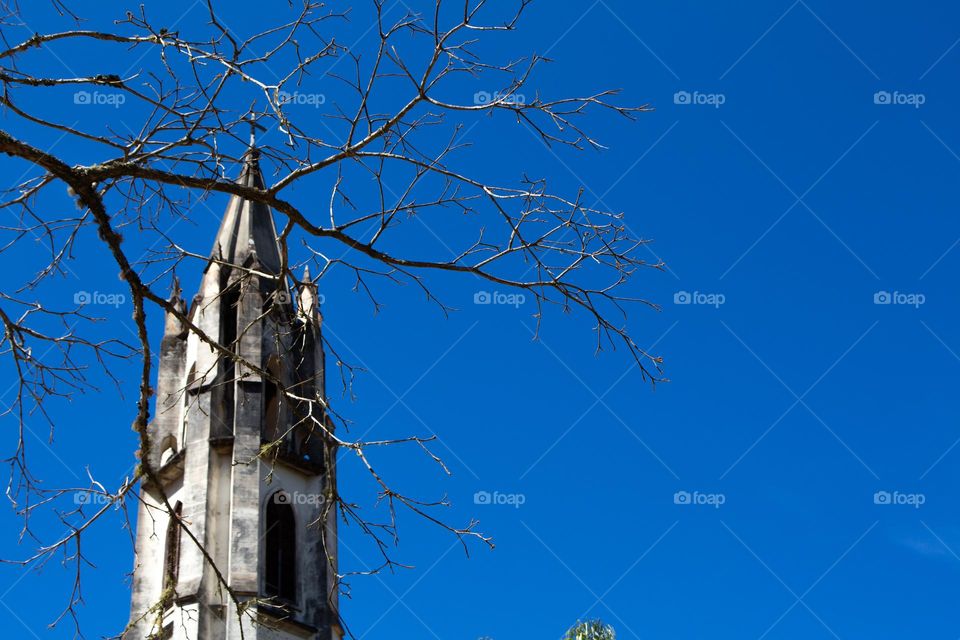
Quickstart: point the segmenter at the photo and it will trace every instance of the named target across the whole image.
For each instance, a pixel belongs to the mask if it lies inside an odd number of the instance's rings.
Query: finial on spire
[[[180,300],[182,292],[179,279],[174,270],[172,277],[171,290],[170,300]]]
[[[165,315],[165,322],[164,337],[171,337],[182,338],[186,336],[185,326],[175,314],[168,311]],[[179,279],[174,272],[172,280],[170,297],[168,301],[177,312],[181,315],[186,315],[186,305],[181,296],[182,293]]]
[[[298,311],[301,317],[308,322],[312,322],[318,318],[318,296],[317,285],[313,283],[310,274],[308,264],[304,269],[301,285],[298,295]]]
[[[254,148],[256,141],[256,131],[258,130],[265,132],[266,128],[261,125],[257,122],[257,117],[251,105],[250,111],[244,116],[243,120],[247,121],[250,126],[250,134],[249,145],[251,149]]]

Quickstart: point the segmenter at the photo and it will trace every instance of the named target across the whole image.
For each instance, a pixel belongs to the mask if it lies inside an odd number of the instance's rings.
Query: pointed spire
[[[298,312],[303,319],[311,321],[318,317],[318,300],[317,285],[312,282],[309,269],[309,266],[305,266],[301,285],[298,294]]]
[[[172,278],[171,287],[171,291],[170,302],[176,299],[180,299],[182,291],[179,279],[174,271]]]
[[[171,293],[168,301],[181,315],[185,315],[186,311],[186,306],[185,302],[182,298],[182,293],[178,277],[174,273],[171,286]],[[164,336],[183,337],[186,333],[183,324],[174,314],[167,312],[165,316],[165,321]]]
[[[210,257],[238,266],[247,266],[246,262],[253,254],[259,262],[259,268],[273,274],[280,274],[280,259],[277,234],[271,209],[265,203],[252,201],[233,195],[230,200],[225,212]],[[265,184],[259,165],[260,152],[252,146],[244,155],[244,164],[236,184],[259,189],[265,189]]]

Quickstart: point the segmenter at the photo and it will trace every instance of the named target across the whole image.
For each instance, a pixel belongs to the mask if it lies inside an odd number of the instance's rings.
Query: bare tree
[[[508,117],[550,146],[601,150],[583,125],[593,113],[630,119],[647,108],[617,105],[613,89],[577,97],[545,96],[535,89],[536,70],[548,60],[536,55],[513,59],[479,54],[520,26],[531,1],[442,0],[416,3],[424,13],[412,13],[381,0],[356,4],[303,0],[275,6],[258,33],[243,37],[230,28],[230,9],[207,0],[206,19],[182,27],[155,23],[143,4],[109,24],[89,23],[65,0],[51,0],[64,28],[26,35],[32,12],[41,7],[2,2],[0,73],[5,124],[0,133],[0,148],[26,176],[2,193],[4,252],[39,238],[33,251],[46,251],[43,268],[18,280],[8,273],[0,287],[1,350],[17,375],[17,397],[5,412],[20,424],[7,493],[23,517],[22,535],[35,550],[19,563],[42,563],[59,553],[74,564],[77,579],[62,616],[76,620],[84,558],[81,542],[107,510],[137,499],[135,487],[158,473],[146,458],[122,485],[52,488],[38,483],[29,467],[26,423],[49,418],[44,407],[110,379],[123,390],[131,385],[111,373],[118,358],[140,362],[134,427],[144,451],[149,445],[156,337],[148,329],[148,313],[164,313],[223,356],[236,357],[216,336],[207,335],[168,292],[176,270],[201,269],[211,257],[186,248],[173,224],[210,200],[232,195],[267,205],[281,215],[279,292],[317,283],[334,270],[345,270],[376,309],[381,288],[410,283],[444,314],[452,309],[431,287],[431,273],[450,272],[528,294],[535,302],[537,327],[551,308],[585,314],[595,325],[597,349],[620,348],[636,361],[645,379],[659,380],[660,359],[639,346],[626,328],[626,307],[632,303],[656,306],[622,292],[641,267],[661,268],[659,261],[647,262],[643,239],[632,237],[620,214],[590,206],[581,190],[559,194],[529,172],[515,184],[500,185],[465,169],[463,128],[483,117]],[[448,525],[436,511],[445,504],[396,492],[365,454],[372,447],[411,443],[447,470],[430,448],[432,438],[415,435],[387,442],[350,439],[343,413],[326,398],[302,398],[286,387],[290,400],[321,403],[324,417],[310,416],[311,425],[368,469],[379,498],[390,506],[388,522],[370,522],[350,497],[334,496],[339,517],[360,527],[383,554],[382,569],[397,565],[388,553],[396,539],[396,512],[409,510],[467,540],[491,541],[474,527]],[[44,283],[69,271],[78,238],[94,229],[129,293],[137,336],[133,340],[92,338],[95,319],[84,306],[44,299]],[[73,118],[32,107],[41,97],[72,95],[123,101],[125,123],[76,124]],[[30,529],[30,516],[74,492],[93,490],[106,498],[100,509],[60,514],[70,533],[56,540],[43,540]],[[391,243],[401,226],[411,235],[423,232],[414,220],[455,220],[457,230],[442,240],[450,255],[432,256],[416,243]],[[261,190],[231,180],[247,146],[250,126],[270,131],[259,135],[258,147],[272,184]],[[370,22],[373,45],[348,47],[337,34],[358,20]],[[70,66],[57,69],[37,63],[39,52],[53,45],[72,52]],[[52,131],[83,151],[80,161],[42,143]],[[354,369],[327,344],[339,367],[343,391],[349,395]],[[298,99],[324,102],[305,119],[293,107]],[[127,250],[123,235],[146,238],[147,252]],[[238,362],[275,382],[281,382],[251,362]],[[299,276],[305,264],[314,267],[309,283]]]

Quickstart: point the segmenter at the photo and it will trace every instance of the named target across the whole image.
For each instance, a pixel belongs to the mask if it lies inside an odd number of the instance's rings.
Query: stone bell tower
[[[199,333],[168,314],[161,349],[156,395],[157,404],[148,450],[140,452],[157,474],[156,481],[143,481],[138,517],[130,621],[124,639],[230,640],[285,639],[338,640],[342,635],[337,606],[337,540],[335,507],[335,449],[328,435],[331,427],[324,408],[324,358],[317,290],[305,272],[304,283],[293,295],[284,277],[273,213],[266,205],[232,196],[187,316]],[[252,147],[245,156],[238,184],[264,189],[258,151]],[[187,309],[176,284],[170,302],[182,310]],[[210,338],[226,348],[227,353],[210,347]]]

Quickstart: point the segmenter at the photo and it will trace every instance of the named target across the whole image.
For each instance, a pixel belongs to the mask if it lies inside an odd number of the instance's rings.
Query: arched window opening
[[[234,283],[227,286],[221,294],[220,298],[221,334],[221,345],[232,353],[237,353],[238,327],[238,314],[240,301],[239,286]],[[232,434],[234,427],[235,377],[236,368],[234,358],[227,356],[221,356],[220,361],[222,390],[220,411],[222,431],[226,434]]]
[[[221,344],[234,352],[238,335],[238,315],[240,300],[240,293],[239,286],[235,283],[230,283],[222,292],[220,296],[221,312]]]
[[[265,519],[265,574],[264,595],[289,602],[295,602],[297,581],[296,570],[296,538],[294,513],[289,501],[289,496],[282,492],[277,492],[267,501]]]
[[[280,436],[279,424],[280,406],[281,399],[277,384],[269,379],[264,382],[264,423],[266,438],[272,442]]]
[[[272,442],[281,437],[283,431],[281,427],[281,420],[283,405],[283,395],[278,384],[274,381],[280,379],[280,366],[275,357],[271,357],[267,367],[267,371],[273,379],[264,379],[264,405],[263,409],[264,421],[264,436],[267,441]]]
[[[187,391],[194,391],[197,386],[197,365],[195,361],[191,366],[188,373],[185,387]],[[187,401],[188,394],[184,394],[185,398],[185,404]]]
[[[161,467],[167,464],[172,459],[175,457],[178,451],[176,437],[172,435],[167,435],[163,440],[161,444],[161,448],[160,463]]]
[[[163,581],[163,591],[176,586],[179,570],[182,527],[181,528],[182,503],[177,501],[174,508],[174,512],[168,523],[166,534]]]

